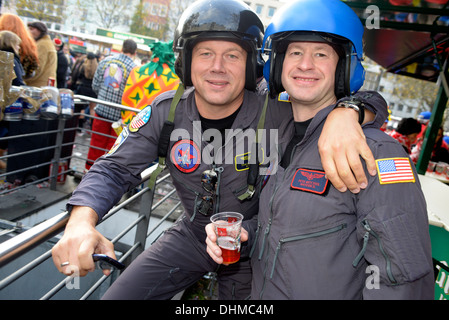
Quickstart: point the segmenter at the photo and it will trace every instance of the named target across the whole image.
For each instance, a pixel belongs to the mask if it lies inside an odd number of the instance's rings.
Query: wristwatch
[[[365,108],[364,104],[360,101],[354,98],[349,99],[351,100],[342,101],[337,104],[336,108],[340,108],[342,107],[346,108],[350,108],[358,112],[359,118],[358,122],[361,124],[363,123],[365,116]]]

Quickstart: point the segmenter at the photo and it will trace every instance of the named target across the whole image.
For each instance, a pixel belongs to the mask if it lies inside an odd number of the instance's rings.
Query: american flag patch
[[[148,122],[151,116],[151,106],[147,106],[134,117],[129,126],[130,133],[131,132],[136,132],[144,125]]]
[[[405,182],[415,182],[415,177],[411,165],[409,158],[389,158],[387,159],[382,159],[376,160],[376,164],[379,177],[380,184],[402,183]]]

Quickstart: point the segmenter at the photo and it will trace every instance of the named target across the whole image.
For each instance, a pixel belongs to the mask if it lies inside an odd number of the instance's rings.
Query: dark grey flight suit
[[[132,263],[116,281],[105,295],[104,299],[167,299],[199,280],[205,273],[218,270],[219,299],[245,299],[250,293],[251,271],[247,255],[243,244],[240,262],[227,266],[219,266],[207,255],[205,242],[206,236],[205,227],[210,221],[210,214],[204,215],[198,212],[202,204],[202,197],[210,194],[201,186],[201,172],[214,168],[218,175],[217,194],[213,203],[213,212],[233,211],[242,213],[246,221],[256,215],[258,210],[258,189],[250,200],[241,200],[237,198],[247,190],[248,167],[246,161],[251,143],[240,143],[248,140],[247,132],[255,132],[265,97],[245,90],[244,101],[233,123],[230,134],[226,138],[224,147],[220,148],[201,140],[200,118],[196,107],[193,89],[185,92],[177,107],[174,120],[175,126],[172,134],[167,156],[167,165],[185,211],[182,218]],[[118,202],[123,193],[140,182],[140,174],[157,156],[157,147],[162,126],[167,117],[174,92],[169,92],[158,97],[151,106],[138,115],[142,118],[131,123],[129,129],[125,129],[108,155],[99,159],[84,178],[69,201],[69,205],[83,205],[91,207],[98,213],[100,219],[114,205]],[[268,107],[266,125],[271,128],[275,126],[272,122],[275,117],[282,118],[278,111],[273,115]],[[286,117],[292,116],[289,108],[284,108],[287,113]]]
[[[366,172],[369,186],[356,195],[348,191],[342,193],[335,189],[326,178],[321,162],[317,144],[325,120],[333,105],[318,112],[309,125],[302,140],[296,144],[292,152],[290,164],[285,168],[279,167],[276,175],[271,175],[261,194],[254,253],[251,257],[253,268],[252,299],[433,299],[434,285],[430,240],[426,204],[415,168],[400,144],[377,128],[384,122],[385,117],[376,116],[376,121],[363,127],[369,145],[377,162],[378,174],[373,177]],[[283,150],[292,138],[293,123],[287,120],[280,125],[279,148]],[[374,96],[370,101],[378,105],[382,103],[382,98]]]

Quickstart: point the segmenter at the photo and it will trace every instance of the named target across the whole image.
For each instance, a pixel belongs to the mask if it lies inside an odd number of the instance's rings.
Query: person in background
[[[71,77],[71,74],[73,66],[75,62],[75,58],[71,55],[69,44],[65,45],[64,44],[63,51],[65,56],[68,62],[68,68],[67,75],[66,79],[67,87],[69,87],[69,81]]]
[[[21,64],[19,55],[20,49],[21,40],[18,35],[14,33],[9,31],[4,30],[0,32],[0,50],[13,53],[14,55],[14,70],[16,77],[12,81],[12,85],[17,86],[22,86],[26,83],[23,81],[24,71],[22,64]]]
[[[68,61],[63,49],[64,47],[64,43],[61,39],[57,38],[54,38],[53,41],[55,48],[57,52],[57,75],[56,80],[57,88],[66,88],[67,86],[67,76],[69,65],[69,61]]]
[[[75,94],[82,95],[94,98],[97,98],[97,94],[92,88],[92,83],[96,70],[98,66],[98,61],[94,53],[88,51],[87,55],[83,55],[74,71],[72,76],[72,80],[75,85],[73,90]],[[89,123],[86,118],[83,114],[94,114],[95,102],[89,102],[89,106],[85,109],[81,110],[80,123],[80,128]]]
[[[412,147],[410,156],[415,165],[418,161],[421,153],[423,143],[428,125],[432,114],[430,111],[425,111],[420,113],[417,119],[421,124],[421,131],[418,135],[415,143]],[[449,149],[448,144],[444,140],[444,136],[443,138],[444,131],[442,127],[440,127],[435,140],[434,148],[431,155],[430,161],[436,162],[441,161],[447,163],[449,161],[447,153]]]
[[[24,80],[32,76],[33,76],[39,65],[38,51],[36,43],[25,24],[20,17],[14,14],[8,13],[2,13],[0,17],[0,30],[7,30],[12,32],[19,36],[21,40],[21,45],[19,54],[21,63],[24,69]]]
[[[25,85],[23,80],[24,72],[23,68],[21,64],[19,55],[21,39],[14,33],[10,31],[4,30],[0,32],[0,50],[13,53],[14,55],[14,69],[15,77],[12,81],[12,86],[21,86]],[[0,137],[3,137],[7,135],[9,130],[9,121],[0,121]],[[3,156],[5,152],[8,147],[8,141],[6,140],[4,141],[0,141],[0,156]],[[6,162],[0,159],[0,170],[6,169]]]
[[[48,30],[46,25],[39,21],[28,23],[28,27],[32,36],[35,40],[37,44],[37,48],[39,60],[39,66],[35,73],[32,77],[25,79],[26,84],[29,86],[40,87],[47,86],[49,78],[52,78],[56,80],[57,64],[57,54],[53,42],[48,34]]]
[[[137,52],[137,44],[133,39],[128,39],[123,42],[122,51],[119,55],[110,56],[102,60],[98,66],[92,82],[92,88],[98,94],[98,99],[120,104],[127,80],[131,71],[136,65],[134,62]],[[101,104],[97,104],[95,111],[96,116],[105,120],[94,118],[92,124],[92,130],[97,132],[115,137],[117,136],[114,130],[111,126],[112,122],[117,121],[121,118],[121,110]],[[91,141],[85,168],[88,171],[95,160],[106,153],[113,145],[116,139],[96,134],[92,134]]]
[[[79,52],[73,52],[75,51],[71,52],[71,56],[73,57],[72,63],[69,80],[67,82],[67,87],[73,91],[75,91],[77,87],[76,81],[73,81],[73,78],[77,79],[78,78],[79,70],[87,55]]]
[[[408,154],[411,154],[412,147],[417,141],[417,136],[421,133],[422,127],[418,120],[411,118],[404,118],[399,121],[396,129],[386,133],[398,141],[404,148]]]
[[[438,131],[433,150],[429,161],[436,162],[440,162],[449,163],[449,148],[448,144],[444,140],[443,131],[443,127],[440,127]],[[418,161],[422,150],[423,138],[419,138],[417,142],[412,148],[410,156],[415,165]]]

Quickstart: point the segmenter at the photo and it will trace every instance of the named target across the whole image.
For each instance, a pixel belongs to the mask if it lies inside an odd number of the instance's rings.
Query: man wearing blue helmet
[[[279,138],[279,150],[281,157],[276,174],[270,176],[260,196],[258,221],[249,236],[253,274],[251,299],[433,299],[433,272],[426,206],[415,168],[401,146],[381,131],[368,125],[363,125],[363,131],[376,160],[377,176],[369,176],[368,187],[358,193],[340,192],[329,182],[320,160],[318,141],[326,119],[340,97],[360,89],[363,70],[361,65],[363,25],[353,11],[340,0],[298,0],[285,5],[276,13],[266,31],[264,41],[270,59],[265,67],[271,95],[276,96],[284,90],[288,93],[294,119],[285,119],[279,126],[285,134]],[[217,263],[221,262],[221,251],[213,244],[214,236],[208,227],[208,252]],[[340,106],[357,108],[361,105],[353,98]],[[248,238],[246,232],[242,232],[242,242]]]

